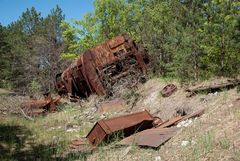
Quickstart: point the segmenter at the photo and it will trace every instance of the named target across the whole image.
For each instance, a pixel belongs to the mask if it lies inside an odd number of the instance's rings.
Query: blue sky
[[[93,2],[93,0],[0,0],[0,23],[5,26],[9,24],[14,21],[16,21],[27,8],[31,8],[33,5],[37,10],[37,11],[42,13],[40,14],[44,17],[49,13],[52,8],[54,8],[58,4],[63,11],[65,15],[66,20],[70,22],[72,18],[75,19],[81,19],[85,13],[94,11]]]

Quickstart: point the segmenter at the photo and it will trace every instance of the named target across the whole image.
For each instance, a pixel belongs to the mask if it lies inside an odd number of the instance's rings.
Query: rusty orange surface
[[[57,110],[57,106],[61,105],[62,103],[60,102],[61,96],[56,97],[58,98],[53,99],[52,97],[48,97],[41,99],[33,99],[27,100],[22,103],[21,102],[20,108],[24,110],[27,115],[34,116],[38,115],[46,111],[55,111]]]
[[[101,102],[99,106],[99,112],[103,112],[116,111],[126,108],[127,106],[125,101],[121,99],[118,98],[113,100]]]
[[[116,144],[121,145],[131,145],[146,146],[156,148],[158,147],[167,141],[174,136],[179,129],[180,128],[173,127],[175,128],[155,128],[149,129],[142,131],[130,136],[123,139],[119,142]]]
[[[88,134],[87,137],[90,143],[95,146],[99,144],[105,139],[106,139],[116,132],[123,132],[123,136],[128,136],[138,131],[140,131],[154,127],[153,126],[153,119],[152,115],[149,112],[145,111],[141,111],[143,112],[139,112],[126,115],[108,119],[98,121],[91,130]]]
[[[119,35],[106,42],[88,50],[83,53],[64,71],[56,76],[55,87],[59,94],[67,93],[70,97],[88,97],[90,94],[95,93],[99,95],[107,95],[106,79],[107,80],[112,83],[116,81],[122,77],[126,75],[126,71],[130,68],[133,67],[141,72],[146,73],[147,68],[146,63],[148,61],[144,61],[147,57],[143,50],[140,50],[136,44],[126,35]]]

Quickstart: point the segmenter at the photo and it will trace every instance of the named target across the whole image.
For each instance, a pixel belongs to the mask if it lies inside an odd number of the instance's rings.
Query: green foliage
[[[55,74],[61,72],[66,66],[66,59],[73,59],[77,57],[86,50],[100,43],[117,35],[126,33],[135,40],[146,48],[151,60],[153,75],[176,78],[183,82],[189,82],[201,79],[206,79],[213,76],[222,76],[235,77],[239,75],[240,71],[240,3],[237,1],[229,1],[215,0],[211,1],[201,0],[183,0],[179,1],[173,0],[94,0],[95,11],[91,13],[86,13],[82,20],[74,20],[70,23],[64,21],[65,17],[61,9],[57,6],[44,18],[34,7],[26,10],[18,20],[6,27],[0,26],[0,87],[24,88],[35,79],[43,86],[49,86],[53,88],[53,82]]]
[[[60,26],[63,30],[62,34],[63,38],[66,48],[64,52],[62,53],[61,54],[61,58],[64,59],[71,59],[77,57],[78,49],[79,48],[78,41],[78,37],[77,39],[75,28],[68,23],[63,21]]]
[[[134,38],[140,41],[140,36],[137,31],[137,27],[135,26],[140,20],[142,13],[140,6],[141,5],[140,1],[133,1],[128,3],[124,0],[96,0],[94,3],[95,9],[95,13],[87,13],[82,20],[75,20],[71,26],[69,22],[62,22],[61,26],[63,30],[63,38],[65,43],[66,49],[62,54],[62,59],[71,59],[77,57],[81,53],[94,46],[104,41],[120,34],[127,33]]]
[[[0,74],[1,72],[0,79],[0,87],[5,87],[9,88],[10,87],[10,83],[8,81],[10,73],[10,63],[11,59],[8,55],[9,51],[9,45],[6,39],[7,37],[7,33],[6,35],[7,29],[0,24]]]
[[[154,75],[160,75],[169,77],[177,77],[183,82],[188,82],[193,80],[206,79],[212,76],[226,76],[233,77],[239,75],[240,56],[239,51],[239,37],[240,33],[239,24],[239,2],[235,1],[210,1],[186,0],[182,1],[168,0],[155,1],[137,0],[94,0],[95,12],[86,14],[83,20],[76,20],[73,25],[68,25],[64,32],[71,33],[69,37],[74,37],[74,39],[66,39],[66,44],[70,43],[68,53],[72,53],[76,55],[97,44],[112,37],[123,33],[127,33],[133,38],[144,45],[147,49],[151,59],[153,71]],[[71,49],[77,49],[77,52],[72,52]],[[72,57],[71,54],[66,57]]]
[[[0,32],[1,36],[0,40],[1,46],[0,52],[1,76],[0,86],[7,86],[3,84],[7,84],[14,88],[19,88],[23,91],[31,91],[31,89],[26,89],[30,83],[31,84],[34,79],[38,81],[42,86],[53,86],[53,81],[55,74],[61,71],[60,60],[60,54],[63,49],[62,33],[62,29],[60,27],[60,23],[64,20],[64,16],[61,9],[57,5],[56,8],[51,10],[50,14],[47,15],[47,17],[43,18],[40,13],[33,6],[31,9],[27,9],[18,20],[12,23],[6,27],[0,27]]]
[[[40,93],[41,87],[40,83],[35,79],[34,78],[30,84],[30,90],[32,94]]]
[[[210,71],[217,75],[226,76],[233,76],[239,73],[239,52],[240,52],[239,48],[239,44],[234,39],[236,32],[236,27],[237,15],[239,15],[239,8],[236,7],[237,6],[239,7],[239,2],[231,1],[213,1],[206,4],[205,5],[204,11],[208,13],[208,17],[205,17],[205,21],[202,26],[203,31],[204,35],[202,46],[201,46],[204,51],[204,55],[202,58],[205,64],[207,64]]]

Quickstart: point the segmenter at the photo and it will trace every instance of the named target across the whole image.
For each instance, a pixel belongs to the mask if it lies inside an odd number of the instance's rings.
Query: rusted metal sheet
[[[142,146],[147,146],[156,148],[163,144],[176,134],[179,128],[175,127],[171,127],[182,121],[191,118],[201,116],[204,112],[204,110],[200,110],[188,115],[182,116],[178,116],[163,122],[160,118],[154,117],[146,111],[140,112],[108,119],[98,121],[91,130],[86,137],[88,141],[76,140],[71,143],[70,147],[74,149],[79,148],[85,149],[82,147],[89,144],[94,147],[98,145],[105,140],[112,139],[110,138],[119,132],[122,132],[122,136],[121,134],[120,137],[126,137],[116,144],[123,145],[133,145],[131,144]]]
[[[168,84],[168,85],[164,87],[161,91],[162,96],[164,97],[168,97],[174,93],[177,89],[177,87],[173,84]]]
[[[146,146],[156,148],[158,147],[167,141],[172,137],[175,135],[179,128],[175,127],[172,127],[171,126],[175,125],[181,121],[189,119],[194,117],[198,117],[202,115],[204,112],[204,110],[200,110],[198,111],[188,115],[182,116],[178,116],[161,123],[153,128],[145,130],[142,131],[130,136],[123,139],[119,142],[116,144],[123,145],[131,145]],[[166,128],[169,127],[170,127],[172,128]]]
[[[202,110],[199,110],[191,114],[190,114],[183,116],[177,116],[163,122],[158,124],[157,126],[156,124],[156,127],[161,128],[170,127],[177,124],[182,121],[192,118],[201,116],[204,112],[204,109],[200,109]]]
[[[103,112],[116,111],[126,108],[127,106],[124,100],[117,98],[119,99],[116,99],[108,101],[101,102],[99,106],[99,112]]]
[[[172,118],[163,122],[156,126],[156,127],[163,128],[172,126],[176,124],[176,123],[184,118],[183,116],[178,116],[173,118]]]
[[[141,50],[138,47],[127,35],[121,35],[113,38],[109,40],[102,44],[90,49],[85,52],[78,58],[64,71],[56,76],[55,87],[59,94],[67,94],[71,97],[75,98],[84,97],[88,97],[91,93],[95,93],[99,95],[107,95],[110,86],[119,79],[128,74],[128,71],[131,67],[144,73],[146,73],[148,60],[146,54]]]
[[[70,145],[69,146],[70,149],[72,150],[84,152],[90,152],[94,150],[96,148],[90,144],[88,140],[89,139],[83,138],[82,138],[75,140],[71,141]]]
[[[192,118],[199,117],[204,114],[205,109],[204,111],[204,109],[201,109],[197,111],[192,113],[192,114],[185,115],[180,121],[186,120]]]
[[[61,96],[58,96],[58,97],[54,99],[48,95],[45,95],[45,98],[40,100],[34,99],[33,98],[29,100],[25,101],[22,103],[21,103],[20,107],[24,112],[26,115],[31,116],[35,116],[47,111],[55,111],[57,110],[57,106],[61,105],[62,103],[60,102]]]
[[[122,135],[126,137],[139,131],[145,130],[153,127],[153,119],[152,115],[149,112],[145,111],[141,111],[143,112],[139,112],[122,116],[117,117],[104,120],[101,120],[97,122],[88,134],[87,137],[90,143],[94,146],[98,145],[99,144],[103,141],[109,138],[117,132],[122,132]]]
[[[134,145],[151,147],[156,148],[158,147],[167,141],[175,135],[179,128],[173,127],[175,128],[155,128],[149,129],[142,131],[130,136],[123,139],[119,142],[116,144],[121,145]]]

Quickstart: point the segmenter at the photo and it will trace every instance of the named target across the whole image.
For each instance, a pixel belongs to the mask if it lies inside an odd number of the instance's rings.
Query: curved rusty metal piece
[[[177,89],[177,87],[173,84],[168,84],[168,85],[164,87],[161,91],[162,96],[164,97],[168,97],[174,93]]]

